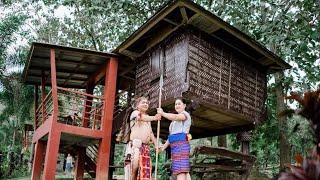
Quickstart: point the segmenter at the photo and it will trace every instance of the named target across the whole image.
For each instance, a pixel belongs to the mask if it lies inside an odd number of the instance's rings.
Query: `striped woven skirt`
[[[169,135],[169,139],[171,150],[171,157],[172,163],[171,167],[172,173],[176,175],[182,173],[186,173],[190,171],[190,164],[189,159],[190,149],[190,145],[188,141],[187,140],[187,135],[184,133],[177,133],[179,134],[175,134]]]
[[[140,149],[139,167],[138,175],[138,179],[141,180],[152,180],[152,176],[151,178],[152,172],[152,167],[150,153],[150,146],[147,144],[142,144],[142,145]]]

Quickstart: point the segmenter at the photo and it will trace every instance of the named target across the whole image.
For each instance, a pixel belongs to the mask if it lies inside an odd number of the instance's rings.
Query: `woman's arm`
[[[183,121],[187,119],[185,115],[184,114],[180,114],[166,113],[161,109],[163,108],[157,108],[157,113],[161,115],[163,117],[169,120],[174,121]]]
[[[165,144],[162,146],[160,151],[164,151],[169,145],[170,144],[168,140],[166,140]]]

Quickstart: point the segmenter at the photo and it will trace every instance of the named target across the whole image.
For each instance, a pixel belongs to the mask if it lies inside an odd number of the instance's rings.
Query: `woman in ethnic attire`
[[[190,150],[190,146],[188,136],[191,124],[191,117],[189,113],[185,111],[186,106],[185,102],[181,99],[176,99],[175,104],[175,109],[178,114],[166,113],[160,108],[157,109],[157,113],[163,117],[167,119],[172,121],[169,128],[169,138],[160,150],[162,151],[166,149],[170,144],[171,152],[171,157],[172,163],[171,168],[173,175],[177,176],[177,180],[191,180],[190,173],[189,175],[190,169],[189,156]]]
[[[152,131],[151,126],[151,121],[156,121],[161,119],[161,115],[151,116],[147,115],[146,112],[149,107],[149,103],[148,99],[144,97],[141,97],[136,100],[136,106],[130,117],[130,128],[131,126],[130,140],[127,145],[126,150],[125,173],[125,180],[151,180],[152,169],[149,144],[150,140],[156,145],[156,139]]]

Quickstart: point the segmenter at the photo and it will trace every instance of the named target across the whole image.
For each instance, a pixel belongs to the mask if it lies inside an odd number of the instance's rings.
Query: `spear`
[[[157,180],[157,176],[158,160],[159,147],[159,143],[160,127],[160,121],[157,121],[158,125],[157,123],[157,136],[156,143],[157,141],[156,148],[156,156],[155,173],[155,180]],[[159,83],[159,108],[161,108],[162,91],[163,85],[163,72],[161,67],[161,71]],[[160,63],[162,66],[161,60]]]

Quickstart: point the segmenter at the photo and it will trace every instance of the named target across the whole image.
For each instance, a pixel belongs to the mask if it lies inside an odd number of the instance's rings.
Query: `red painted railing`
[[[58,100],[59,108],[58,122],[72,125],[81,127],[85,127],[97,130],[99,130],[101,125],[101,121],[103,117],[104,101],[103,97],[96,96],[82,92],[70,90],[65,88],[58,87]]]
[[[68,89],[60,87],[58,87],[58,112],[57,116],[58,118],[58,122],[75,126],[84,127],[99,130],[101,125],[101,121],[103,117],[104,101],[103,97],[96,96],[82,92]],[[50,91],[38,108],[35,115],[36,125],[38,127],[46,121],[53,113],[52,91]]]
[[[51,117],[53,110],[52,92],[51,89],[39,106],[36,111],[35,116],[35,122],[36,128],[37,128],[45,122],[45,120],[47,120],[50,115]]]

